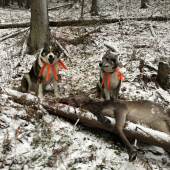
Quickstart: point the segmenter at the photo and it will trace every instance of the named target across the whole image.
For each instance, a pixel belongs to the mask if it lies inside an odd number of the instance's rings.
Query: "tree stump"
[[[166,89],[164,90],[170,89],[170,67],[168,63],[160,62],[159,61],[158,71],[157,80],[160,86],[164,89]]]

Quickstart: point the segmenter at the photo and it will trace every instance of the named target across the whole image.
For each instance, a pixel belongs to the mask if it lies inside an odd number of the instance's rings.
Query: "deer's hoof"
[[[131,162],[135,160],[136,160],[137,155],[137,151],[133,151],[129,153],[129,162]]]
[[[110,120],[106,118],[106,119],[103,123],[106,125],[110,125],[111,123],[111,121]]]

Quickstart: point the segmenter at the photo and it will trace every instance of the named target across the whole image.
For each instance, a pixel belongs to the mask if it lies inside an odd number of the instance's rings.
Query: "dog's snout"
[[[49,59],[52,59],[54,57],[51,55],[49,55]]]
[[[102,67],[102,63],[99,63],[99,67]]]

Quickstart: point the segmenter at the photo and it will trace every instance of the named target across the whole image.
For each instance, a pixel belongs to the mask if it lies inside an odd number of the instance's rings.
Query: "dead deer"
[[[104,116],[107,116],[112,117],[116,119],[116,131],[119,135],[125,146],[129,155],[129,161],[132,161],[136,159],[137,153],[136,149],[130,144],[128,140],[124,134],[123,130],[125,123],[126,119],[134,123],[142,123],[152,129],[164,132],[170,135],[170,113],[166,113],[166,112],[159,104],[149,101],[123,101],[119,100],[99,101],[95,101],[85,95],[75,95],[77,96],[69,97],[65,98],[61,100],[61,104],[62,103],[68,104],[75,107],[80,107],[81,105],[81,108],[89,111],[95,115],[101,123],[108,125],[112,122],[109,119]]]

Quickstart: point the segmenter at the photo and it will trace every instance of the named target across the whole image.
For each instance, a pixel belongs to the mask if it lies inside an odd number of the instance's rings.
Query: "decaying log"
[[[57,27],[74,26],[86,26],[98,24],[106,24],[115,23],[117,22],[130,20],[135,21],[140,21],[144,20],[149,21],[166,21],[170,20],[170,17],[154,16],[156,17],[139,17],[135,18],[135,17],[120,18],[104,19],[104,18],[88,20],[74,20],[58,21],[50,21],[49,24],[50,27]],[[27,23],[23,23],[9,24],[0,24],[0,29],[15,28],[25,28],[30,26],[30,24],[28,21]]]
[[[30,26],[30,23],[28,22],[24,23],[17,23],[13,24],[15,23],[9,24],[0,24],[0,29],[4,29],[13,28],[26,28]]]
[[[43,98],[39,98],[30,94],[22,93],[9,89],[2,89],[1,92],[2,94],[2,91],[8,95],[10,99],[21,104],[26,105],[30,107],[37,105],[44,108],[45,109],[49,112],[53,114],[71,119],[76,121],[80,118],[80,122],[85,124],[99,128],[108,131],[116,133],[115,132],[115,119],[112,118],[111,121],[112,122],[110,126],[105,125],[100,123],[95,116],[91,113],[84,110],[78,109],[67,105],[61,104],[50,99]],[[124,130],[124,134],[128,137],[132,139],[136,139],[139,141],[153,145],[161,147],[167,150],[170,150],[170,136],[167,134],[158,131],[152,130],[143,126],[134,124],[130,122],[126,122]],[[146,132],[149,133],[153,132],[157,134],[158,135],[153,137],[155,137],[154,139],[152,136],[148,135],[142,131],[140,129],[136,130],[136,127],[140,127],[142,129]],[[159,139],[155,141],[155,138]]]
[[[168,63],[160,62],[159,61],[158,71],[157,80],[159,84],[162,88],[166,90],[166,89],[170,89],[170,84],[169,80],[170,72],[170,67]]]

